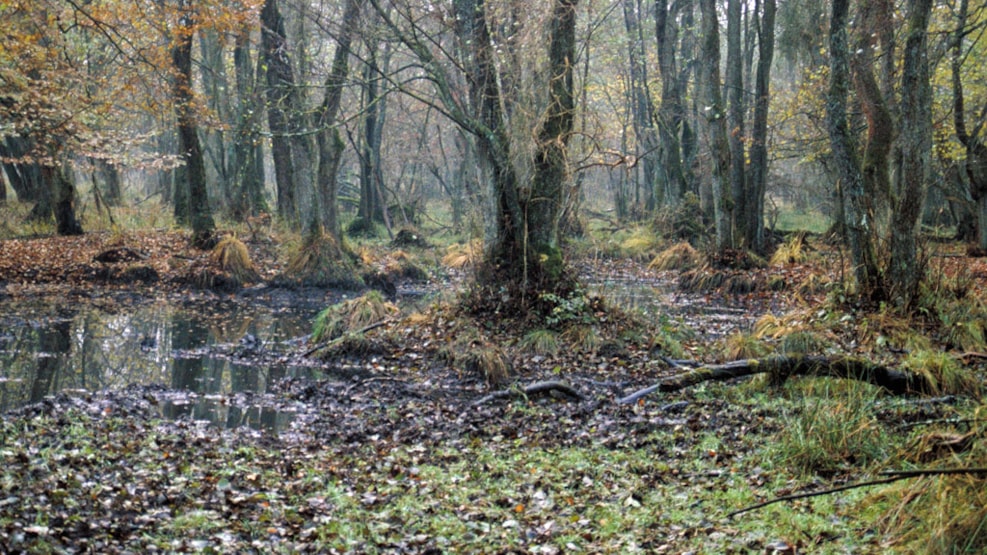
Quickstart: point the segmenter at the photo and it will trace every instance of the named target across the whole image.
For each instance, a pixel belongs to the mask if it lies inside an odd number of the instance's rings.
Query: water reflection
[[[160,384],[191,394],[161,403],[162,416],[173,418],[183,417],[209,421],[219,426],[249,426],[260,429],[280,430],[292,416],[269,407],[247,407],[228,403],[229,395],[242,392],[265,393],[270,385],[286,376],[313,377],[314,369],[262,362],[271,358],[251,359],[251,352],[288,352],[288,341],[307,333],[315,310],[233,306],[180,309],[164,302],[122,310],[109,311],[83,307],[66,309],[39,305],[15,307],[5,306],[0,322],[0,412],[58,393],[120,389],[132,384]]]

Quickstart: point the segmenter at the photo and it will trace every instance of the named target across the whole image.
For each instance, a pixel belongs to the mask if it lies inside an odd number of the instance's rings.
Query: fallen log
[[[622,404],[633,403],[652,393],[677,391],[707,381],[720,381],[766,373],[779,383],[792,376],[830,377],[863,381],[882,388],[895,395],[916,394],[936,394],[937,387],[925,375],[896,370],[865,360],[851,357],[789,356],[774,356],[763,359],[740,360],[722,364],[703,366],[685,373],[662,380],[656,384],[640,390],[617,401]]]
[[[493,392],[483,397],[472,403],[473,406],[478,406],[494,400],[513,397],[528,397],[541,394],[546,394],[555,397],[565,397],[579,401],[586,401],[586,396],[572,387],[562,382],[556,381],[543,381],[536,382],[524,387],[514,387],[507,389]]]

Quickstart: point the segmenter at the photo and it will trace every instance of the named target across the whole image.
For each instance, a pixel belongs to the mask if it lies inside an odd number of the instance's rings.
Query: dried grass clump
[[[245,244],[234,236],[228,235],[222,238],[213,249],[210,258],[213,263],[217,265],[222,272],[226,273],[233,282],[240,285],[260,281],[260,276],[251,262],[248,250]]]
[[[899,553],[948,554],[981,554],[987,552],[987,476],[981,473],[970,473],[916,478],[899,481],[869,496],[862,504],[864,509],[880,508],[879,528],[885,536],[885,545]],[[982,439],[987,432],[982,414],[987,407],[981,406],[967,420],[978,424],[962,434],[948,428],[930,431],[909,446],[909,451],[918,455],[924,468],[962,468],[981,469],[987,466],[987,445]]]
[[[475,239],[463,244],[456,244],[450,245],[442,259],[442,264],[450,268],[460,269],[467,267],[475,267],[482,261],[483,251],[483,243],[481,239]]]
[[[572,345],[575,350],[590,354],[596,354],[603,344],[603,338],[596,326],[588,325],[571,325],[562,334],[563,341]]]
[[[385,300],[379,291],[370,291],[359,297],[341,302],[324,309],[315,319],[311,341],[317,343],[333,340],[342,336],[346,333],[358,331],[370,325],[396,315],[399,311],[396,305]]]
[[[300,246],[292,254],[282,276],[282,281],[303,286],[339,288],[352,290],[362,288],[363,284],[356,263],[332,235],[320,230],[308,233]]]
[[[742,333],[734,333],[726,338],[723,342],[722,349],[722,355],[725,360],[734,360],[755,359],[760,358],[770,353],[770,348],[762,341],[753,335]]]
[[[486,341],[479,340],[471,342],[465,351],[455,356],[455,363],[460,369],[462,373],[482,378],[491,387],[500,386],[507,382],[513,371],[512,364],[503,349]]]
[[[702,254],[701,254],[687,242],[680,242],[664,250],[656,257],[651,262],[648,266],[649,269],[657,271],[680,270],[680,271],[696,269],[704,264],[705,260]]]
[[[655,231],[649,227],[645,226],[640,226],[631,230],[630,235],[621,242],[620,247],[625,256],[640,259],[646,259],[653,256],[653,253],[661,246],[661,241]]]
[[[804,263],[807,258],[807,247],[804,241],[804,234],[798,233],[786,242],[779,245],[769,261],[769,265],[773,267],[783,266],[787,266]]]

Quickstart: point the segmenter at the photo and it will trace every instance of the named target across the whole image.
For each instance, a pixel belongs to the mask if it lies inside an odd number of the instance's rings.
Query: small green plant
[[[544,293],[539,296],[539,301],[544,305],[545,322],[547,326],[556,328],[571,324],[583,324],[588,325],[596,322],[596,318],[591,301],[584,292],[577,290],[567,296],[563,297],[553,293]]]

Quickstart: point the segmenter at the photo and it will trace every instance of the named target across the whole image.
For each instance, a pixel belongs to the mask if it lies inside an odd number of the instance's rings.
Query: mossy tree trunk
[[[734,201],[731,191],[729,180],[731,157],[727,128],[726,113],[722,98],[720,72],[720,46],[719,23],[715,0],[700,0],[702,45],[702,58],[700,62],[700,74],[703,91],[703,110],[707,123],[710,147],[712,183],[712,193],[717,251],[723,251],[734,247],[733,224]]]
[[[831,22],[829,35],[831,63],[829,88],[826,101],[827,122],[834,162],[840,177],[839,189],[843,215],[843,227],[850,250],[852,269],[859,294],[870,296],[880,292],[880,274],[876,260],[871,218],[867,214],[867,201],[863,177],[854,139],[850,132],[847,120],[850,75],[849,68],[849,49],[847,35],[849,0],[833,0]]]
[[[891,298],[903,308],[911,309],[918,295],[922,271],[917,252],[916,240],[931,168],[932,142],[932,94],[928,56],[928,29],[933,0],[909,0],[907,32],[902,70],[901,121],[901,185],[895,194],[890,233],[891,260],[888,273]]]

